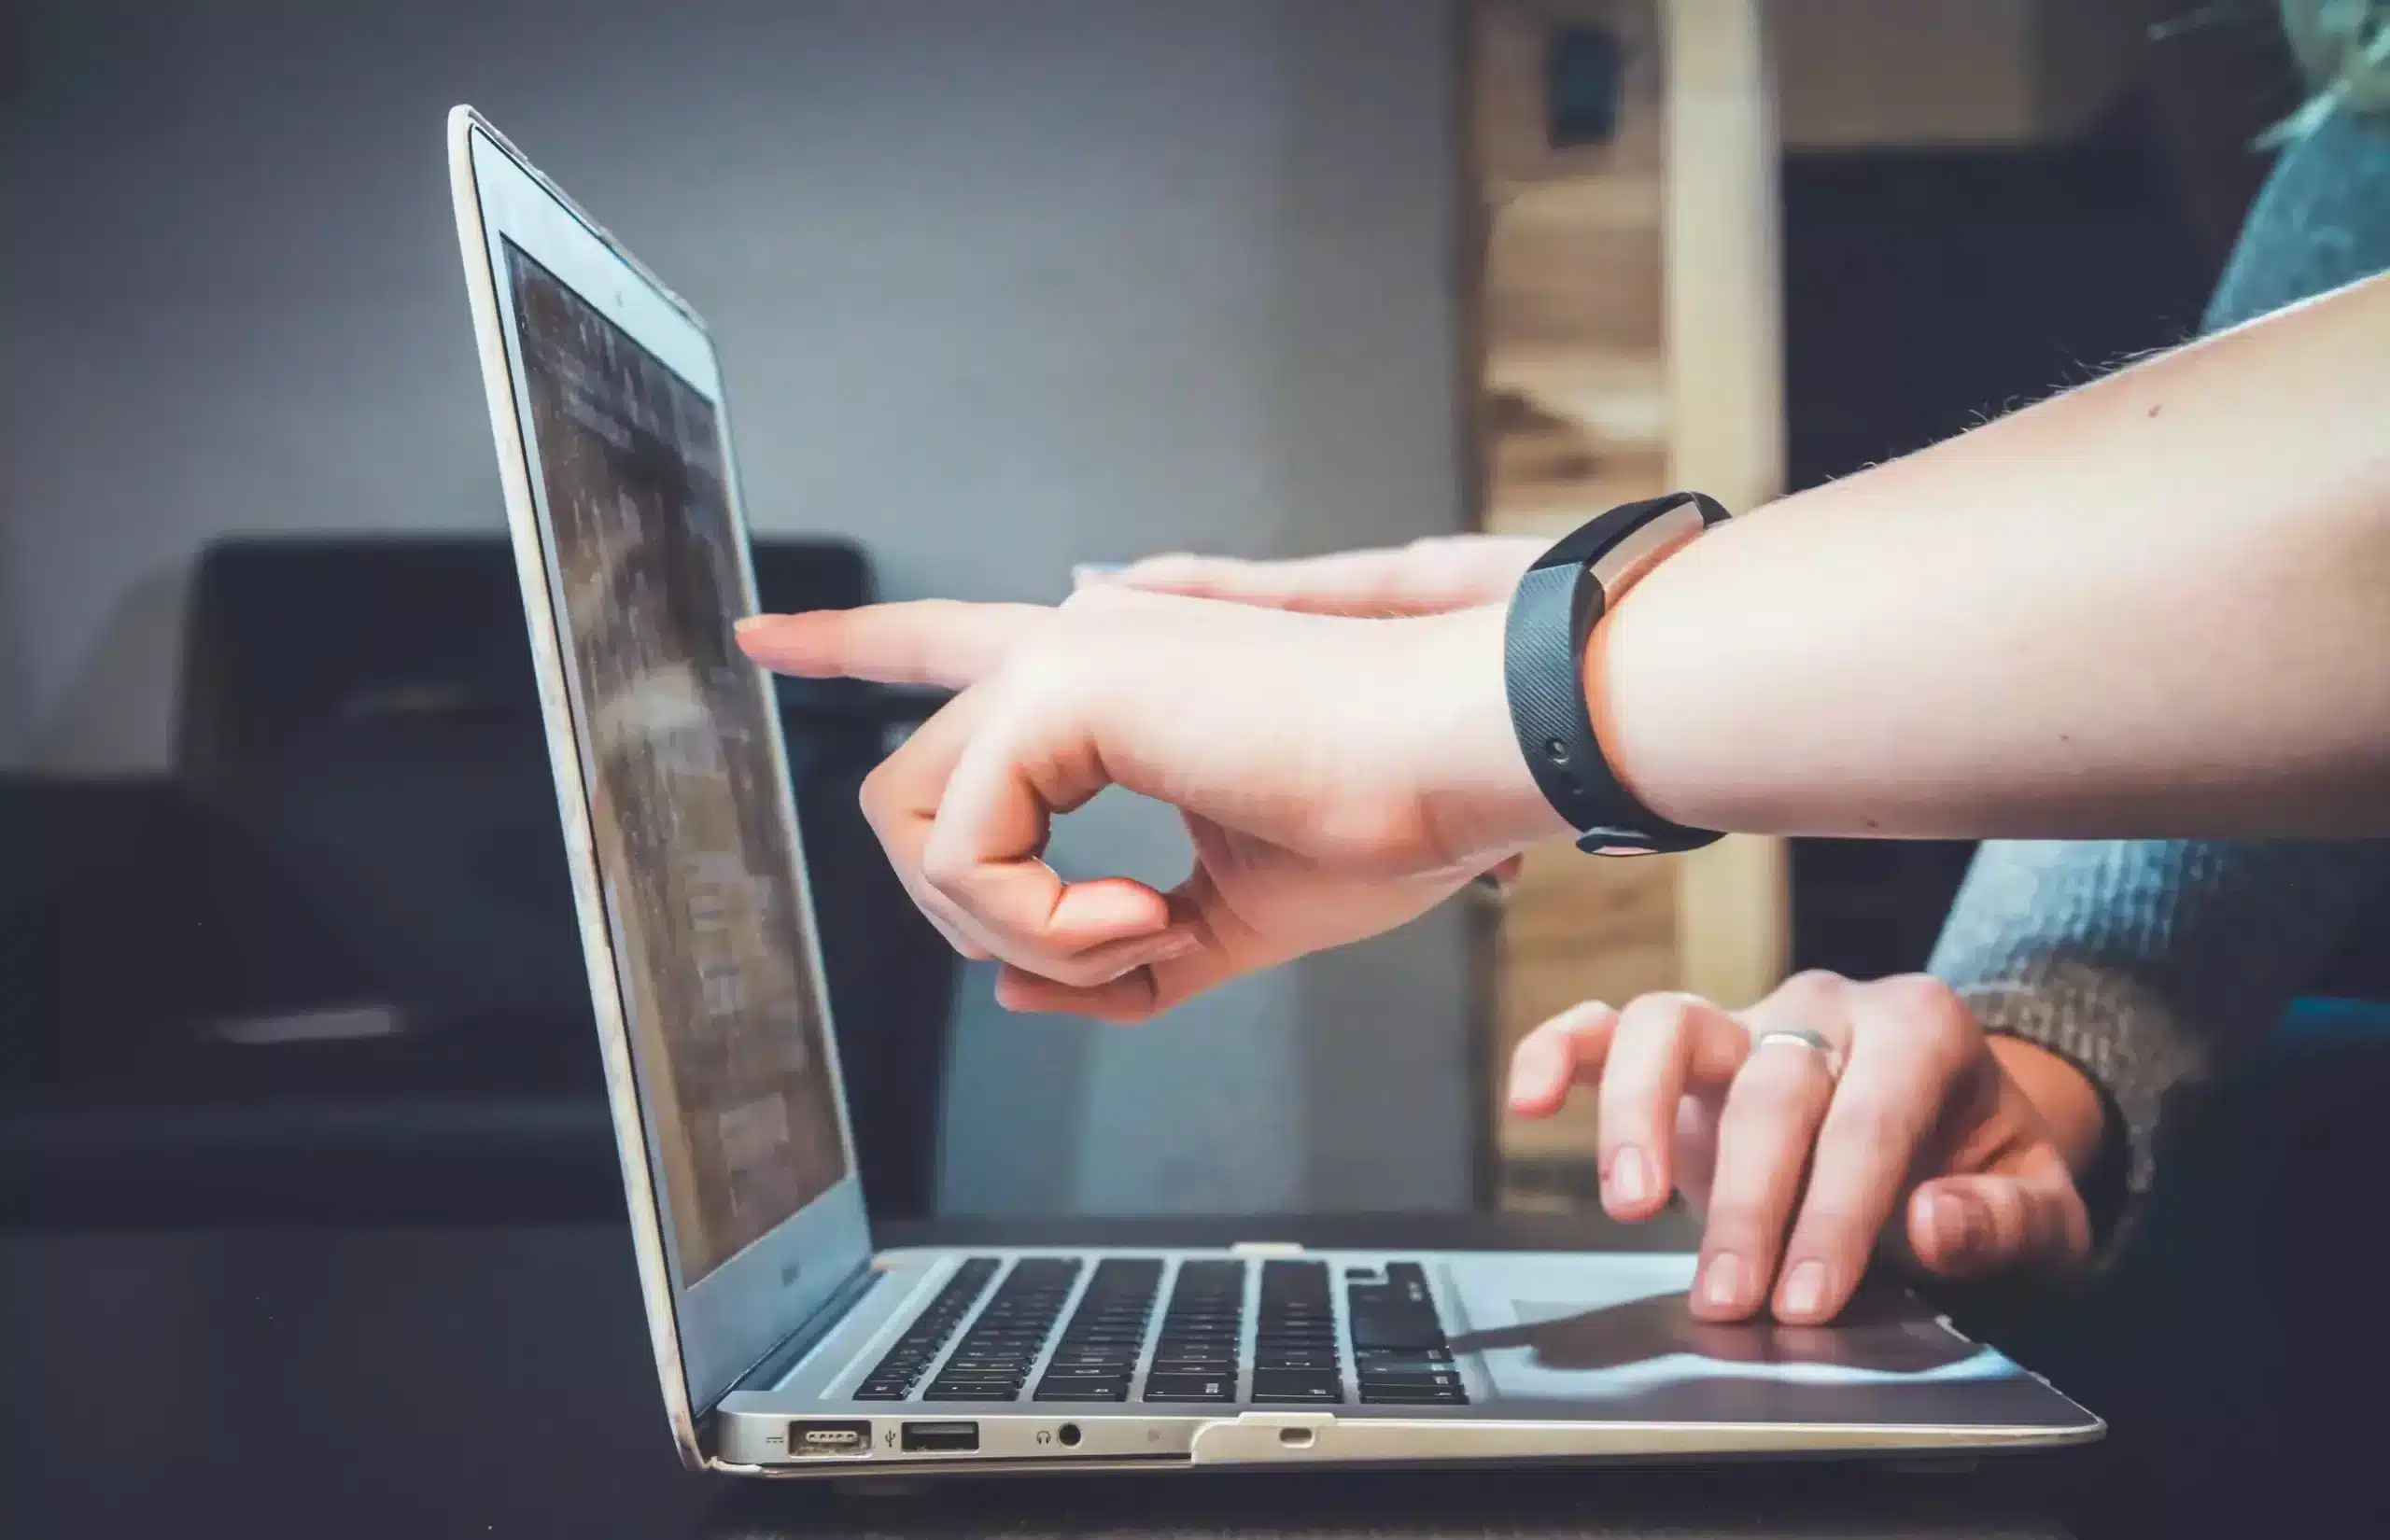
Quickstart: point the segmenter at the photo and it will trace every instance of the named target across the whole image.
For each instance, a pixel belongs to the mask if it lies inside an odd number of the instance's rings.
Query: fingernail
[[[1821,1261],[1813,1259],[1801,1262],[1792,1269],[1783,1285],[1781,1300],[1784,1312],[1791,1316],[1807,1317],[1816,1314],[1823,1306],[1827,1281],[1826,1268]]]
[[[1651,1185],[1651,1175],[1648,1161],[1638,1146],[1624,1144],[1613,1155],[1610,1179],[1610,1194],[1613,1204],[1631,1206],[1638,1205],[1648,1200]]]
[[[1189,955],[1200,949],[1202,944],[1200,938],[1189,933],[1180,932],[1171,940],[1158,948],[1153,955],[1152,961],[1168,961]]]
[[[1929,1200],[1928,1225],[1943,1253],[1944,1263],[1959,1263],[1967,1260],[1977,1245],[1978,1228],[1975,1203],[1969,1198],[1957,1193],[1945,1192],[1933,1195]]]
[[[1744,1265],[1734,1253],[1721,1253],[1711,1258],[1704,1273],[1703,1295],[1705,1302],[1714,1307],[1734,1307],[1741,1302],[1744,1290]]]
[[[762,624],[768,617],[760,614],[741,617],[735,622],[735,631],[743,634]]]

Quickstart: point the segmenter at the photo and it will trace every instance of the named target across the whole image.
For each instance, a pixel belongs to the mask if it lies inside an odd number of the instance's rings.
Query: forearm
[[[1964,837],[2390,832],[2390,467],[2383,403],[2390,400],[2390,279],[2361,284],[2131,368],[1915,455],[1793,497],[1733,522],[1660,566],[1598,626],[1584,666],[1598,733],[1625,781],[1660,813],[1690,825],[1764,833]]]

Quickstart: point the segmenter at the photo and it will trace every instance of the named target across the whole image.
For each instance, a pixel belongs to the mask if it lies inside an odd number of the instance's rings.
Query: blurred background
[[[720,338],[769,606],[928,595],[1054,600],[1074,565],[1174,549],[1289,555],[1487,527],[1556,529],[1644,485],[1701,484],[1742,507],[1912,448],[2190,330],[2263,162],[2248,141],[2297,95],[2268,6],[2226,7],[2161,42],[2149,28],[2187,7],[2121,0],[1787,0],[1764,7],[1628,0],[889,0],[859,3],[20,0],[0,16],[0,1206],[43,1222],[344,1214],[604,1214],[619,1208],[448,205],[441,116],[471,100],[696,303]],[[1589,1131],[1503,1128],[1490,1088],[1508,1038],[1549,1007],[1677,982],[1752,996],[1792,965],[1873,973],[1921,963],[1964,847],[1735,845],[1703,870],[1539,867],[1506,912],[1458,904],[1399,935],[1247,982],[1135,1034],[1004,1015],[905,906],[851,809],[854,781],[928,702],[790,686],[784,694],[875,1208],[890,1214],[1425,1211],[1577,1202]],[[1166,813],[1108,798],[1064,826],[1058,861],[1168,877],[1184,849]]]
[[[623,1241],[622,1200],[448,200],[442,117],[471,101],[698,306],[721,342],[766,606],[784,609],[923,595],[1057,600],[1075,565],[1175,549],[1286,556],[1480,529],[1555,534],[1615,501],[1692,484],[1740,510],[1911,450],[2191,333],[2269,159],[2251,146],[2301,94],[2267,0],[14,0],[0,8],[0,1290],[1,1494],[104,1533],[218,1510],[319,1533],[307,1493],[383,1496],[344,1532],[420,1534],[505,1523],[554,1533],[560,1493],[601,1491],[615,1528],[677,1510]],[[1005,1014],[912,911],[854,808],[859,780],[935,698],[784,681],[780,692],[869,1204],[879,1220],[970,1224],[1108,1215],[1433,1215],[1458,1225],[1553,1221],[1592,1245],[1587,1111],[1525,1127],[1496,1114],[1499,1066],[1518,1032],[1574,1001],[1683,986],[1745,1002],[1797,966],[1875,974],[1921,966],[1971,851],[1964,845],[1732,840],[1686,860],[1612,863],[1540,851],[1506,901],[1462,900],[1401,933],[1241,984],[1137,1033]],[[2216,1314],[2163,1250],[2083,1319],[2163,1365],[2208,1365]],[[1062,824],[1057,864],[1174,880],[1186,852],[1169,814],[1111,796]],[[2136,1420],[2142,1492],[2255,1441],[2247,1417]],[[137,1474],[89,1439],[134,1365],[153,1432]],[[555,1388],[576,1438],[519,1449],[506,1392]],[[2266,1317],[2239,1323],[2249,1384],[2277,1384]],[[377,1431],[311,1412],[365,1379]]]

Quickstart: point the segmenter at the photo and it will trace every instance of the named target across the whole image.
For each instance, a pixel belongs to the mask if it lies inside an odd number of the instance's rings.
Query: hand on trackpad
[[[1598,1307],[1525,1299],[1513,1302],[1520,1324],[1457,1336],[1450,1343],[1456,1352],[1527,1351],[1534,1368],[1555,1372],[1600,1372],[1682,1354],[1753,1367],[1809,1364],[1883,1374],[1921,1374],[1951,1366],[1975,1355],[1981,1349],[1947,1329],[1908,1298],[1890,1289],[1864,1289],[1829,1326],[1791,1326],[1765,1321],[1718,1325],[1693,1319],[1684,1294],[1671,1292]]]

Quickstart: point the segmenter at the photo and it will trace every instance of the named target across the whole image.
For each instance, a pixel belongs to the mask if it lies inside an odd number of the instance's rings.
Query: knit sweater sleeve
[[[1997,843],[1981,847],[1930,966],[1967,999],[1987,1029],[2029,1039],[2077,1063],[2107,1095],[2125,1141],[2127,1213],[2148,1183],[2165,1106],[2263,1033],[2341,944],[2369,898],[2390,882],[2390,845],[2380,843]],[[2282,154],[2256,202],[2202,321],[2203,331],[2224,329],[2390,267],[2390,113],[2333,115]]]
[[[2337,952],[2370,897],[2390,880],[2390,842],[1997,842],[1979,850],[1936,948],[1930,968],[1966,1000],[1986,1029],[2032,1041],[2074,1062],[2107,1094],[2125,1141],[2128,1203],[2147,1189],[2162,1116],[2177,1092],[2195,1085],[2267,1030],[2289,1001]]]

